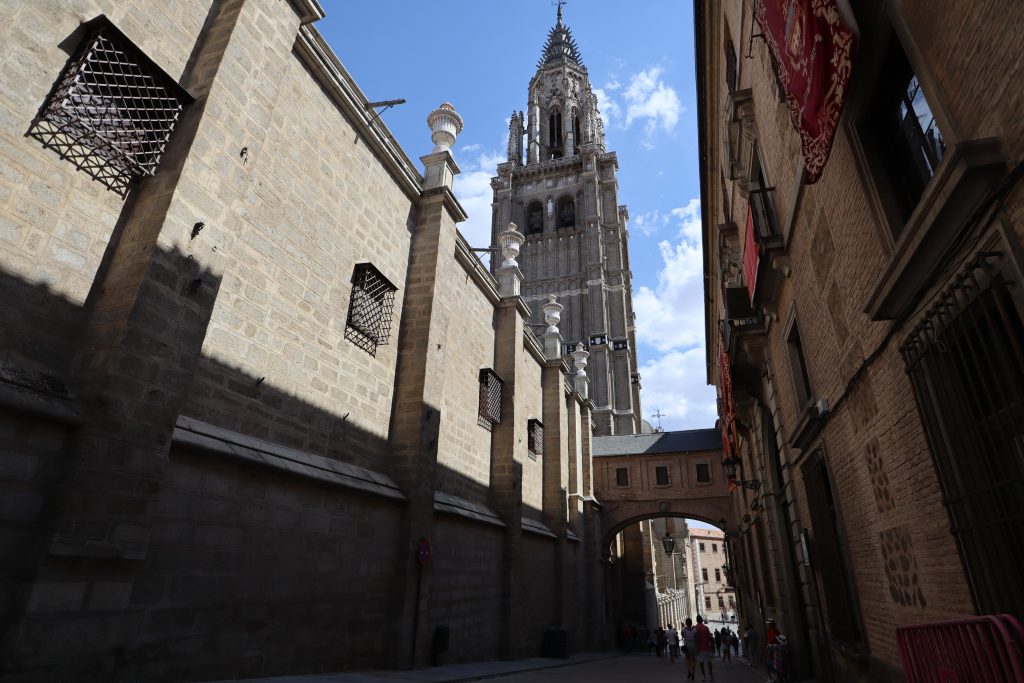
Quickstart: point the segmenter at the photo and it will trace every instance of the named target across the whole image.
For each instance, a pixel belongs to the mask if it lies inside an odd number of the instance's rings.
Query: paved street
[[[677,683],[685,680],[685,662],[679,659],[675,664],[645,654],[623,655],[599,653],[587,653],[574,656],[568,660],[536,658],[516,661],[482,662],[414,670],[304,675],[253,679],[241,683],[364,683],[383,682],[449,683],[494,679],[504,683],[552,683],[556,681],[598,683],[622,683],[626,681],[642,680],[646,683]],[[724,664],[716,659],[714,663],[714,682],[719,683],[760,683],[767,677],[738,661]],[[698,667],[696,681],[702,681]]]

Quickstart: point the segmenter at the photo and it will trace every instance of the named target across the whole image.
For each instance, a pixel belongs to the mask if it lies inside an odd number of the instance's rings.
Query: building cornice
[[[308,24],[300,28],[295,44],[295,51],[314,77],[326,91],[340,111],[356,130],[359,135],[374,152],[382,164],[405,194],[414,201],[419,200],[422,190],[422,180],[418,170],[399,145],[385,125],[367,106],[368,100],[337,57],[317,30]]]
[[[325,17],[325,11],[317,0],[289,0],[289,4],[293,7],[300,20],[300,24],[304,26],[319,20]]]

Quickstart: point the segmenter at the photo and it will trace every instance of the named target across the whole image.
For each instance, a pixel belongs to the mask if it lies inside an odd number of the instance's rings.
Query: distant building
[[[698,613],[710,620],[726,623],[735,622],[737,609],[735,592],[729,578],[729,558],[724,533],[720,530],[691,527],[689,531],[689,541],[693,558],[694,572],[692,584],[698,606]]]

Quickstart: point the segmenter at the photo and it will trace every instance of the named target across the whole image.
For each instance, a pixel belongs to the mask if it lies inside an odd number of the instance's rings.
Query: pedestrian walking
[[[663,657],[666,649],[667,641],[666,631],[659,625],[655,632],[656,640],[656,648],[659,659]]]
[[[687,618],[685,621],[685,626],[682,630],[681,634],[683,642],[682,647],[686,661],[687,669],[687,680],[695,680],[696,662],[697,647],[696,642],[696,630],[691,619]]]
[[[670,624],[666,634],[669,651],[670,662],[674,664],[679,654],[679,634],[676,630],[674,624]]]
[[[738,634],[730,631],[730,645],[733,651],[734,656],[739,657],[739,646],[740,640]]]
[[[723,627],[719,633],[721,641],[721,656],[723,663],[732,661],[731,660],[730,633],[727,628]]]
[[[752,625],[748,623],[745,633],[744,646],[745,653],[752,666],[758,666],[759,662],[759,635]]]
[[[714,681],[713,668],[713,638],[711,632],[705,624],[702,616],[697,616],[696,636],[697,658],[702,674],[702,681]]]
[[[788,640],[784,634],[779,633],[775,638],[773,643],[768,646],[768,651],[767,662],[770,679],[768,680],[778,683],[789,683],[790,661]]]
[[[722,635],[720,630],[713,631],[714,645],[716,656],[720,656],[721,654]]]

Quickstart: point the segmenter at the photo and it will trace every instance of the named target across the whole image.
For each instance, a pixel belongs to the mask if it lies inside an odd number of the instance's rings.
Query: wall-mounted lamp
[[[752,490],[756,490],[760,488],[761,484],[760,480],[743,480],[737,479],[737,474],[739,467],[739,460],[730,457],[723,460],[722,464],[727,477],[731,480],[733,484]]]
[[[671,556],[674,552],[676,544],[676,541],[667,531],[665,535],[661,540],[666,554]]]

